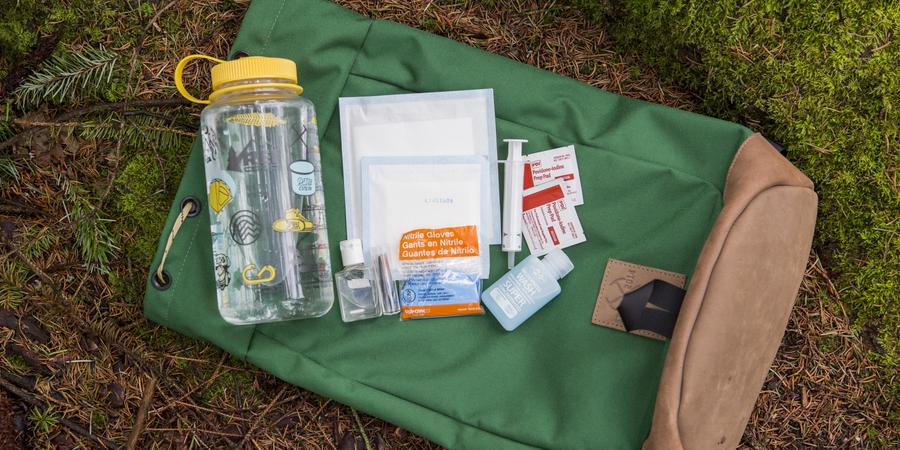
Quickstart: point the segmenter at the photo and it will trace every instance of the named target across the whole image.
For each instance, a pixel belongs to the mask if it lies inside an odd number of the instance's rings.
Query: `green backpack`
[[[740,125],[606,93],[582,83],[397,24],[365,18],[324,0],[254,0],[230,53],[290,58],[297,62],[306,96],[317,105],[330,240],[333,244],[346,237],[338,106],[338,97],[493,88],[498,137],[526,138],[533,149],[576,145],[585,201],[578,211],[588,242],[565,250],[577,268],[561,281],[562,294],[514,332],[508,334],[488,315],[398,323],[388,318],[345,324],[336,309],[319,319],[244,326],[226,324],[217,311],[208,215],[202,212],[186,219],[176,234],[171,231],[187,197],[207,201],[201,144],[196,140],[148,277],[144,306],[148,318],[188,336],[204,339],[288,382],[352,406],[452,448],[719,448],[736,447],[779,343],[802,276],[811,241],[817,199],[810,182],[759,135]],[[688,275],[690,281],[672,340],[663,342],[595,325],[590,320],[606,264],[610,257]],[[506,272],[505,256],[494,246],[489,284]],[[165,262],[166,284],[152,280],[171,234],[173,240]],[[336,244],[332,247],[332,261],[340,261]]]

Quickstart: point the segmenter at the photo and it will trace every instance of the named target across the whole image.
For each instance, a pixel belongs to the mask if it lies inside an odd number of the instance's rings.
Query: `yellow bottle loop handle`
[[[192,54],[180,60],[176,67],[174,77],[175,85],[180,94],[186,99],[192,102],[200,104],[209,104],[210,100],[199,99],[190,94],[185,87],[183,81],[183,71],[187,64],[192,61],[198,59],[205,59],[218,64],[225,62],[224,60],[200,54]]]

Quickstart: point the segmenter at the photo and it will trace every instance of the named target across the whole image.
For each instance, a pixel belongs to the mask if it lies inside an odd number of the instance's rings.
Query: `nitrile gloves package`
[[[500,210],[495,121],[492,89],[432,93],[340,98],[339,105],[348,239],[362,238],[361,175],[361,161],[366,157],[407,156],[482,156],[488,161],[489,188],[482,192],[481,202],[488,206],[491,213],[484,224],[481,233],[487,244],[500,244]]]
[[[406,319],[484,314],[479,299],[482,279],[489,275],[489,251],[480,231],[490,215],[488,205],[480,200],[484,191],[490,189],[488,160],[481,156],[414,156],[410,157],[363,157],[361,175],[363,239],[372,248],[386,248],[388,264],[395,279],[403,280],[400,292],[401,319]]]

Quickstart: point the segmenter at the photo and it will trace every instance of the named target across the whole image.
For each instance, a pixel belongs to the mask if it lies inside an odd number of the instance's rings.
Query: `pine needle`
[[[18,182],[19,175],[14,161],[7,157],[2,157],[0,160],[0,180],[10,178]],[[11,123],[3,119],[0,123],[0,141],[4,141],[14,135]]]
[[[32,108],[44,102],[60,103],[94,95],[109,82],[113,73],[118,56],[114,53],[101,46],[99,48],[85,47],[81,51],[54,56],[37,71],[26,79],[24,83],[15,91],[17,105],[22,108]]]
[[[16,181],[19,179],[19,174],[14,161],[8,158],[0,158],[0,180],[8,177]]]
[[[19,306],[23,303],[25,295],[24,290],[20,287],[24,285],[27,273],[22,266],[11,261],[5,261],[0,264],[0,307],[5,308],[15,308]]]

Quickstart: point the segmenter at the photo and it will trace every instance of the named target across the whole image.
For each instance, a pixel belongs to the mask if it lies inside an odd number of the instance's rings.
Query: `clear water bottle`
[[[176,86],[188,100],[209,105],[201,113],[201,127],[212,240],[212,252],[219,311],[226,321],[237,325],[323,316],[332,308],[334,297],[325,214],[325,207],[315,110],[312,103],[300,96],[296,67],[293,61],[279,58],[247,57],[232,61],[223,61],[201,55],[192,55],[182,60],[176,68]],[[211,70],[213,92],[208,100],[200,100],[187,93],[181,80],[184,66],[197,57],[216,61]]]

